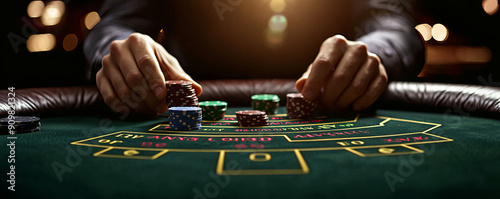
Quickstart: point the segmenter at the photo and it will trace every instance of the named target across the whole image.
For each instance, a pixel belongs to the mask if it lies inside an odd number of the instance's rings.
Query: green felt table
[[[321,116],[308,120],[289,120],[281,107],[277,115],[270,116],[270,125],[262,127],[237,127],[234,112],[246,108],[230,108],[222,121],[204,121],[202,129],[195,131],[169,131],[168,126],[168,117],[164,115],[148,120],[122,120],[118,117],[87,116],[41,117],[42,131],[12,136],[2,135],[1,153],[4,160],[0,165],[3,173],[2,188],[4,193],[20,197],[56,198],[150,198],[154,196],[164,198],[347,198],[360,197],[409,198],[426,197],[444,198],[457,197],[497,197],[500,192],[500,121],[492,119],[447,114],[386,110],[376,110],[374,115],[353,115],[341,117]],[[11,176],[15,176],[15,193],[6,189],[11,185],[7,181]],[[15,153],[15,163],[7,163],[9,153]],[[15,165],[14,175],[4,174],[11,172],[10,165]],[[15,142],[15,149],[10,143]]]

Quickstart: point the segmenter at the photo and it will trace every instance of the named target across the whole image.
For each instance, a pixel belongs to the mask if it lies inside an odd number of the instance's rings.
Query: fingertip
[[[202,86],[198,83],[194,81],[192,81],[194,86],[194,88],[196,92],[197,96],[200,96],[201,95],[203,91]]]
[[[304,89],[302,92],[302,93],[304,97],[305,98],[310,101],[314,101],[316,98],[317,97],[315,92],[311,90],[307,89]]]
[[[304,87],[304,85],[307,79],[305,78],[300,78],[296,81],[295,85],[296,89],[300,92],[302,92],[302,91]]]
[[[167,111],[168,109],[167,105],[165,104],[167,103],[163,103],[159,104],[155,109],[155,112],[159,113],[163,113]]]
[[[154,94],[157,99],[162,99],[166,97],[166,89],[162,87],[164,86],[157,86],[154,90]]]
[[[364,101],[364,100],[365,99],[361,98],[359,99],[358,99],[352,103],[352,109],[357,112],[364,111],[362,110],[366,109],[372,105],[374,103]]]
[[[297,89],[301,89],[299,91],[301,92],[305,99],[312,101],[316,100],[317,97],[320,89],[315,87],[316,86],[311,85],[311,82],[306,80],[309,80],[304,78],[301,80],[299,79],[296,84]]]

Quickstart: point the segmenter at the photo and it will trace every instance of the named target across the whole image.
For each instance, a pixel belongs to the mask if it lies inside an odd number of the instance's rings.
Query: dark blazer
[[[268,31],[268,25],[272,16],[278,14],[271,11],[268,0],[184,0],[180,1],[130,0],[109,0],[104,3],[100,13],[102,19],[87,36],[84,45],[85,54],[89,63],[88,76],[92,80],[101,66],[101,58],[108,53],[110,43],[114,40],[127,38],[132,32],[139,32],[150,35],[154,40],[161,28],[165,30],[167,38],[164,47],[177,58],[185,71],[195,79],[242,78],[299,78],[316,56],[323,41],[334,34],[341,34],[351,40],[358,40],[364,42],[370,51],[378,55],[387,69],[390,80],[406,80],[417,76],[424,62],[424,43],[416,30],[412,15],[414,7],[412,1],[400,0],[321,0],[288,1],[283,12],[279,13],[286,18],[286,29],[280,36]]]

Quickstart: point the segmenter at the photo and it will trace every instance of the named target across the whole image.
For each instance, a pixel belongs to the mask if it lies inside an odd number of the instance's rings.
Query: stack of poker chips
[[[220,120],[224,118],[225,113],[227,109],[227,102],[223,101],[204,101],[199,103],[199,107],[202,108],[202,113],[204,120],[212,120],[212,121],[216,120]]]
[[[40,122],[40,118],[35,116],[10,116],[10,119],[9,117],[1,118],[0,121],[0,128],[1,134],[14,134],[27,133],[39,131],[41,126]]]
[[[263,111],[270,115],[275,114],[276,114],[279,106],[280,99],[277,95],[269,94],[256,94],[258,95],[254,95],[251,97],[252,101],[252,106],[253,110],[258,110]]]
[[[180,80],[167,80],[166,83],[167,92],[166,103],[168,107],[179,107],[194,106],[198,106],[198,99],[195,91],[192,87],[192,82],[188,81]]]
[[[293,119],[306,119],[313,118],[314,116],[317,104],[317,101],[310,101],[304,98],[302,94],[300,93],[290,93],[288,94],[287,95],[287,117]]]
[[[202,123],[202,112],[201,108],[197,107],[172,107],[168,109],[169,117],[169,128],[172,130],[184,131],[188,131],[197,130],[201,128]]]
[[[246,127],[253,126],[264,126],[268,125],[269,121],[267,115],[264,111],[254,110],[246,110],[244,111],[237,111],[236,114],[239,125],[242,126]]]

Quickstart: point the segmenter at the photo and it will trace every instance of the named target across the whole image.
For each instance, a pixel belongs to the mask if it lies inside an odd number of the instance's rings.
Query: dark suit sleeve
[[[145,33],[143,34],[153,35],[157,34],[161,27],[160,21],[161,22],[163,18],[161,10],[163,5],[160,1],[140,0],[108,0],[103,5],[100,12],[101,20],[90,32],[86,38],[84,44],[84,51],[88,64],[87,72],[86,76],[89,81],[95,82],[95,76],[97,72],[101,67],[101,61],[103,56],[109,53],[109,47],[112,41],[125,39],[131,34],[135,32]]]
[[[425,55],[424,44],[418,32],[416,31],[413,16],[414,3],[409,0],[373,0],[368,3],[364,2],[362,9],[358,9],[356,15],[358,21],[360,21],[359,26],[355,28],[356,34],[358,36],[357,40],[365,43],[370,51],[379,56],[387,71],[390,81],[397,80],[408,80],[415,79],[418,75],[424,63]]]

